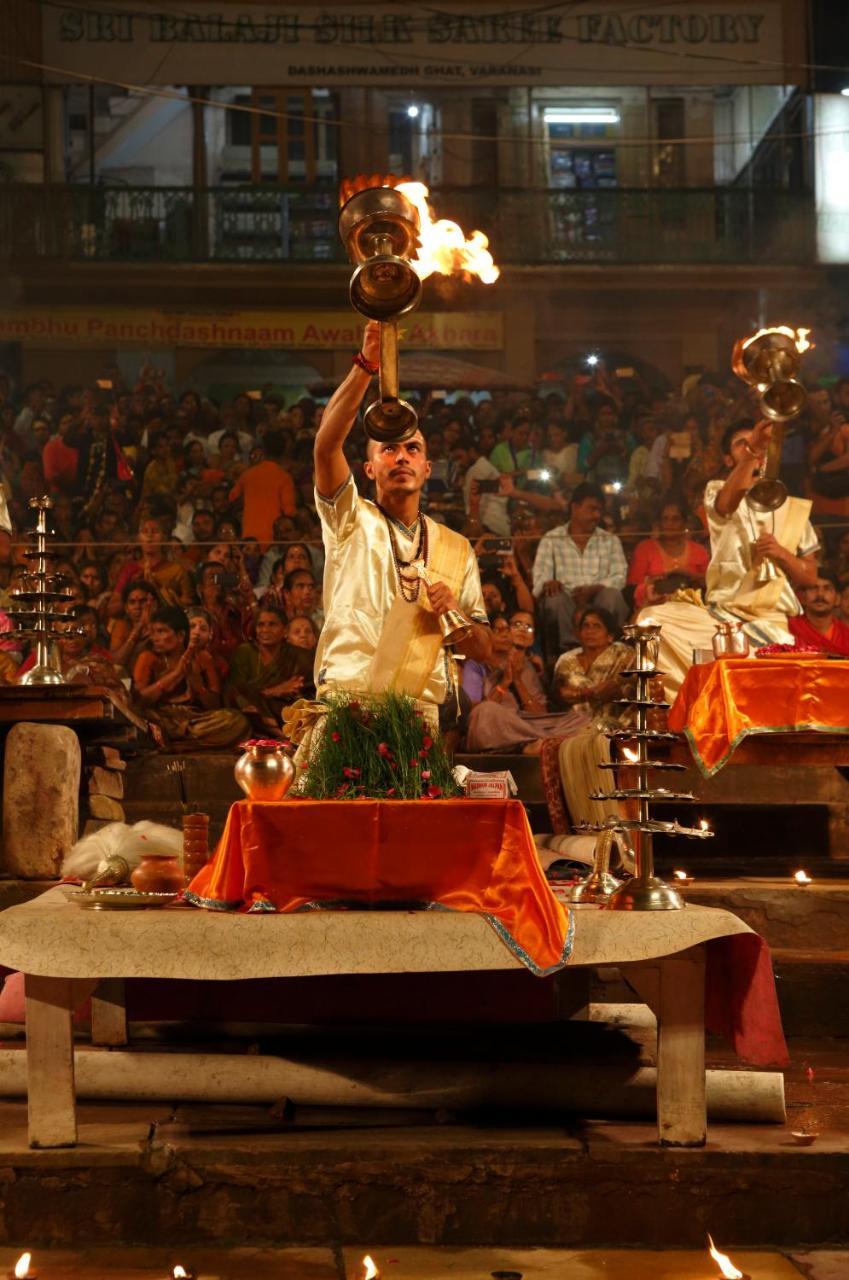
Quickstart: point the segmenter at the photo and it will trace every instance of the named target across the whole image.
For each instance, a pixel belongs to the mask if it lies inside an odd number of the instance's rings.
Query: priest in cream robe
[[[812,585],[817,576],[818,539],[809,521],[811,502],[789,496],[774,513],[754,510],[746,496],[763,466],[773,424],[765,421],[729,426],[722,440],[723,459],[729,472],[725,479],[708,482],[704,499],[712,552],[706,578],[706,606],[679,599],[643,609],[637,621],[654,620],[662,625],[659,667],[663,670],[666,696],[674,699],[692,663],[693,649],[710,648],[717,621],[741,621],[754,649],[770,643],[794,643],[787,620],[803,611],[793,588]],[[760,585],[757,576],[764,556],[769,556],[779,571],[776,580]]]
[[[443,645],[438,616],[452,608],[465,614],[474,624],[471,634],[455,646],[459,654],[486,662],[490,653],[490,634],[475,554],[467,539],[424,515],[419,511],[420,493],[431,471],[425,441],[420,431],[402,443],[369,441],[365,473],[375,484],[375,502],[360,496],[342,450],[378,365],[379,325],[370,321],[366,328],[363,349],[324,412],[314,445],[316,504],[321,520],[325,553],[324,596],[325,620],[317,648],[315,675],[318,700],[335,690],[353,694],[397,690],[413,697],[432,726],[437,727],[439,706],[447,698],[451,684],[450,656]]]

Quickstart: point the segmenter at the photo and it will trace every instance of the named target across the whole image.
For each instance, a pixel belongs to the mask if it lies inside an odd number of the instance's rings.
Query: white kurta
[[[324,498],[316,490],[316,505],[321,521],[325,552],[324,593],[325,620],[316,651],[315,681],[319,698],[333,688],[357,693],[367,691],[369,671],[386,618],[398,592],[398,581],[386,518],[375,504],[359,495],[351,475],[333,499]],[[463,583],[457,599],[462,611],[475,621],[487,624],[476,557],[469,543]],[[440,649],[421,697],[426,702],[441,704],[448,694],[449,680],[445,651]],[[418,529],[409,532],[400,522],[394,520],[392,526],[401,559],[413,560],[418,540]],[[436,536],[434,522],[427,520],[431,537]]]

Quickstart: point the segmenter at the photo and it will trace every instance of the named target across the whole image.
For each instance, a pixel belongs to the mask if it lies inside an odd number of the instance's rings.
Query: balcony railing
[[[592,190],[443,188],[432,191],[431,200],[437,214],[454,218],[468,230],[478,227],[489,236],[496,260],[503,265],[605,264],[806,264],[815,257],[815,211],[812,196],[761,189],[743,190],[737,188]],[[257,186],[207,188],[166,187],[50,186],[0,184],[0,254],[11,260],[102,261],[121,263],[329,263],[345,261],[336,230],[336,189]]]

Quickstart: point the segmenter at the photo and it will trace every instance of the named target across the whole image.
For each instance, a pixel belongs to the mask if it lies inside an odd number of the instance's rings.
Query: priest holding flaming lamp
[[[410,696],[432,730],[438,728],[438,711],[455,681],[454,653],[486,662],[490,653],[490,634],[475,554],[467,539],[420,512],[420,495],[432,469],[414,408],[399,397],[397,318],[419,305],[422,278],[433,271],[470,270],[469,254],[478,259],[487,242],[476,232],[468,243],[456,224],[434,223],[417,184],[409,184],[409,198],[392,177],[377,177],[343,185],[339,230],[355,268],[349,285],[352,304],[367,320],[362,350],[354,355],[352,368],[326,406],[314,445],[316,503],[322,525],[326,559],[324,589],[326,617],[316,655],[316,686],[319,700],[336,692],[355,696],[392,691]],[[372,381],[378,375],[379,395],[363,415],[368,444],[365,472],[376,488],[374,502],[359,496],[343,450]],[[432,250],[441,226],[451,227],[448,257],[442,261]],[[300,764],[309,756],[310,729],[301,738]],[[499,275],[488,252],[487,278]]]

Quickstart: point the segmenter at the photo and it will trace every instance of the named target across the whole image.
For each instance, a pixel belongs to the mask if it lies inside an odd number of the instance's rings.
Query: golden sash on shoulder
[[[398,592],[385,619],[369,673],[369,690],[376,693],[391,689],[419,699],[433,671],[442,643],[442,636],[437,616],[430,606],[426,590],[422,583],[417,601],[410,603]],[[428,520],[428,573],[434,581],[444,582],[455,597],[459,596],[465,574],[469,545],[465,538],[444,526]]]

